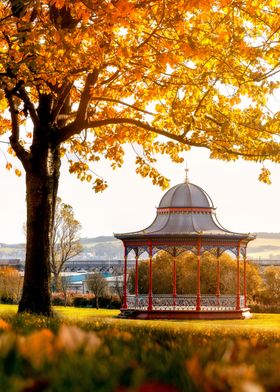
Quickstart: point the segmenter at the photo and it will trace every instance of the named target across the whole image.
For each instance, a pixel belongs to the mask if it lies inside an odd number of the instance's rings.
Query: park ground
[[[0,305],[0,384],[4,391],[61,391],[142,392],[217,391],[253,392],[280,391],[280,314],[255,314],[253,318],[248,320],[170,321],[147,321],[118,319],[119,310],[86,309],[55,307],[55,315],[52,319],[39,316],[24,315],[16,316],[16,305]]]

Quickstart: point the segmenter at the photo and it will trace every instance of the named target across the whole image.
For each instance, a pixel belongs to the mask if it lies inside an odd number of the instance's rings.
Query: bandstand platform
[[[141,231],[114,235],[122,241],[124,246],[124,268],[123,301],[120,317],[124,318],[147,319],[235,319],[250,318],[251,314],[246,302],[247,293],[246,288],[246,251],[248,243],[254,239],[255,235],[232,232],[222,227],[217,219],[215,209],[211,198],[202,188],[189,182],[186,169],[186,178],[184,182],[175,186],[167,191],[161,199],[154,222],[148,227]],[[196,279],[196,292],[192,294],[177,294],[177,281],[176,258],[184,252],[191,252],[196,255],[197,274]],[[173,260],[172,275],[172,294],[153,294],[153,256],[160,251],[164,251],[170,254]],[[224,295],[221,289],[220,262],[220,256],[225,252],[230,252],[235,255],[236,263],[235,293]],[[216,257],[216,271],[215,294],[202,294],[201,289],[201,256],[206,252],[210,253]],[[148,257],[148,294],[141,293],[139,289],[139,257],[146,253]],[[128,274],[127,261],[131,251],[135,254],[135,284],[134,293],[128,293]],[[239,274],[241,263],[243,263],[243,275]],[[243,279],[243,292],[241,292],[240,283]]]
[[[236,309],[236,295],[222,295],[218,298],[213,295],[200,295],[201,306],[199,311],[196,310],[197,301],[197,297],[193,295],[177,295],[175,299],[172,295],[163,295],[153,295],[152,302],[152,310],[148,310],[148,295],[140,295],[137,297],[134,295],[127,295],[127,308],[122,308],[120,317],[126,318],[143,319],[236,319],[251,318],[252,316],[249,308],[244,306],[244,296],[240,296],[240,310]]]

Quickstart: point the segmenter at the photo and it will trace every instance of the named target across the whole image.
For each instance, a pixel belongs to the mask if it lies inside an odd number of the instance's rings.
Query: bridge
[[[72,260],[65,263],[64,268],[65,272],[105,272],[113,274],[118,274],[122,273],[123,269],[123,260],[119,259],[117,260]],[[260,266],[262,269],[269,266],[276,266],[280,267],[280,260],[262,259],[252,260],[253,263]],[[128,260],[127,263],[128,268],[133,268],[135,265],[135,260]]]
[[[123,273],[123,259],[103,260],[78,260],[71,260],[66,262],[63,269],[64,272],[77,272],[82,273],[93,272],[108,273],[114,275],[119,275]],[[0,267],[12,267],[22,271],[24,270],[24,262],[19,259],[0,259]],[[269,266],[275,266],[280,267],[280,260],[264,259],[259,259],[255,260],[252,260],[253,263],[260,266],[261,270]],[[128,260],[127,263],[128,268],[133,268],[135,265],[135,260]]]
[[[253,263],[260,266],[261,267],[276,266],[280,267],[280,260],[266,259],[258,259],[256,260],[252,260]]]
[[[75,260],[67,261],[64,266],[64,272],[92,272],[109,273],[113,275],[117,275],[122,274],[123,270],[123,260],[117,259],[119,260]],[[136,265],[134,260],[128,260],[127,264],[128,268],[132,268]]]

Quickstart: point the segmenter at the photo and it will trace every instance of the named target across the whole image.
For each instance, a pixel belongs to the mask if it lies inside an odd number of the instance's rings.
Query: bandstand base
[[[194,319],[204,320],[227,319],[246,319],[253,318],[249,308],[245,308],[238,310],[222,310],[218,311],[212,310],[213,311],[205,310],[198,311],[192,310],[152,310],[150,311],[146,310],[124,309],[122,308],[119,316],[117,316],[121,318],[146,320],[153,319],[167,319],[190,320]]]

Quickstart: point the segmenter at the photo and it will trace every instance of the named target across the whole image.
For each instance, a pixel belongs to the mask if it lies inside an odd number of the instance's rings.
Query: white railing
[[[152,294],[152,306],[154,310],[196,310],[197,300],[196,295],[178,295],[175,297],[169,294]],[[201,310],[235,310],[237,301],[236,295],[222,295],[218,296],[214,295],[201,295],[200,302]],[[141,294],[137,296],[133,295],[127,295],[127,303],[128,309],[147,310],[148,307],[149,297],[147,294]],[[240,308],[244,308],[244,296],[240,296]]]

